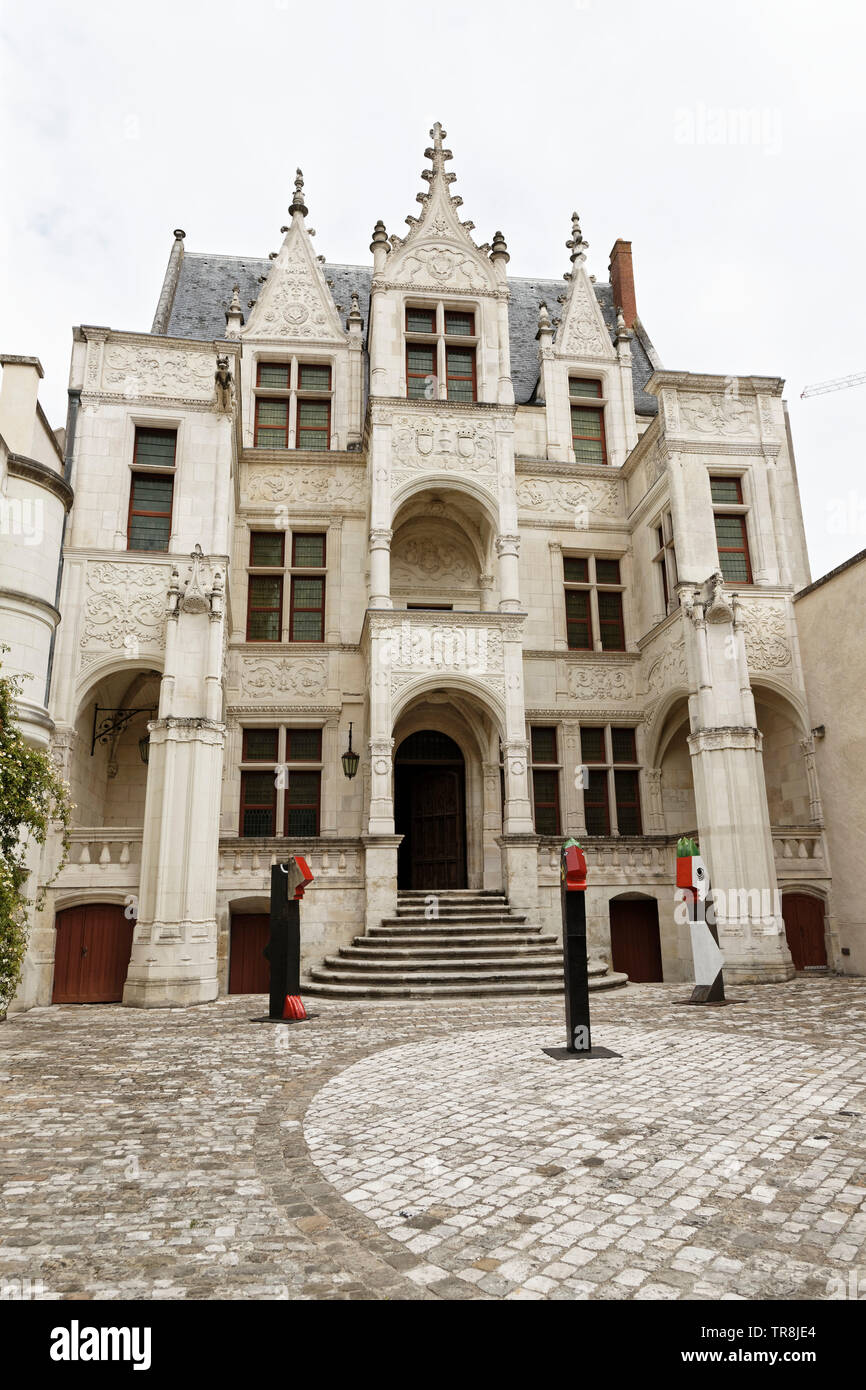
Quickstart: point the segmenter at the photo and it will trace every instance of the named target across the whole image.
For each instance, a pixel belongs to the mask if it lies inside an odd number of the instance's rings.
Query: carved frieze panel
[[[679,406],[682,428],[688,432],[693,432],[704,436],[729,437],[739,437],[757,433],[758,426],[754,399],[750,397],[740,397],[736,393],[708,392],[697,394],[679,394]]]
[[[488,485],[496,471],[494,428],[489,421],[474,421],[462,416],[424,416],[412,414],[395,417],[393,427],[393,464],[395,477],[407,476],[422,470],[451,471],[485,475]]]
[[[132,659],[137,656],[140,648],[161,649],[165,643],[165,610],[170,570],[165,566],[101,562],[88,567],[80,648],[104,648],[126,651]]]
[[[763,671],[789,667],[792,662],[788,631],[784,610],[774,605],[757,603],[753,604],[742,604],[739,608],[739,621],[743,629],[748,665],[752,670]]]
[[[297,658],[243,657],[240,664],[240,687],[243,695],[268,700],[286,698],[295,699],[320,698],[327,690],[327,665],[325,659]]]
[[[590,514],[596,513],[606,517],[616,517],[620,510],[620,486],[615,480],[603,479],[596,481],[531,476],[520,478],[516,486],[517,505],[520,510],[546,515],[570,516],[577,512]]]
[[[557,350],[566,356],[613,356],[610,339],[603,325],[597,303],[584,275],[577,272],[571,296],[566,310],[563,331],[557,345]]]
[[[392,548],[391,569],[392,585],[416,585],[433,582],[451,587],[473,588],[478,582],[477,566],[473,566],[471,554],[467,549],[444,537],[414,535],[404,539],[400,537]]]
[[[392,672],[405,671],[411,676],[428,671],[451,671],[472,674],[484,674],[504,671],[504,646],[502,630],[498,627],[473,624],[461,625],[427,624],[413,620],[405,620],[384,626],[377,631],[377,665]]]
[[[476,258],[468,248],[464,250],[457,246],[434,243],[427,245],[414,245],[406,256],[401,267],[401,279],[413,285],[436,288],[453,287],[474,290],[483,290],[489,288],[490,280],[483,273]]]
[[[213,354],[188,349],[154,348],[133,344],[111,344],[106,345],[103,355],[101,381],[102,389],[129,397],[160,395],[201,400],[213,400],[215,392],[215,358]]]
[[[365,475],[362,469],[333,469],[313,467],[282,467],[252,464],[246,464],[246,502],[254,502],[307,504],[317,507],[347,505],[356,507],[364,504]]]
[[[603,700],[629,700],[634,698],[634,678],[630,669],[601,664],[597,665],[573,664],[568,667],[568,686],[569,696],[574,700],[584,702]]]
[[[651,695],[657,695],[670,688],[687,683],[688,676],[684,642],[681,640],[666,648],[650,660],[646,678],[647,692]]]

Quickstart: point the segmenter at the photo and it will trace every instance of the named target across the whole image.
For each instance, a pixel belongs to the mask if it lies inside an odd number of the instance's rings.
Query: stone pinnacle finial
[[[451,150],[444,148],[443,141],[447,136],[447,132],[442,126],[440,122],[436,122],[429,132],[434,144],[424,150],[425,158],[430,159],[434,169],[422,171],[422,176],[428,183],[438,175],[449,183],[453,182],[457,175],[445,173],[445,162],[454,158]]]
[[[492,246],[490,253],[490,259],[495,262],[497,258],[504,257],[505,262],[509,262],[510,258],[505,239],[501,231],[495,231]]]
[[[577,212],[572,212],[572,236],[565,244],[571,253],[570,258],[572,264],[582,264],[586,259],[586,252],[589,248],[589,244],[584,240]]]
[[[306,217],[308,214],[308,209],[304,202],[303,193],[304,181],[302,171],[299,167],[296,171],[296,175],[294,183],[294,195],[289,210],[293,217],[297,214]]]
[[[539,331],[546,331],[552,328],[551,320],[547,306],[545,302],[541,302],[539,306],[538,321],[538,327]]]

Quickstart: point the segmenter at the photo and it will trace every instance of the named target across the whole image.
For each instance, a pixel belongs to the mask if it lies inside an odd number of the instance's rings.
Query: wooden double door
[[[125,916],[124,907],[116,904],[88,904],[63,910],[57,914],[53,994],[52,1003],[96,1003],[121,1002],[132,948],[134,922]]]
[[[786,892],[782,898],[782,907],[786,936],[795,969],[799,971],[811,967],[827,967],[824,921],[824,906],[821,900],[809,894]]]
[[[657,901],[653,899],[620,899],[609,903],[612,967],[614,971],[626,973],[632,982],[662,982],[663,976]]]
[[[395,767],[395,830],[403,836],[398,856],[398,883],[401,888],[440,890],[466,887],[465,782],[465,770],[460,748],[449,738],[431,730],[408,738],[398,751]]]

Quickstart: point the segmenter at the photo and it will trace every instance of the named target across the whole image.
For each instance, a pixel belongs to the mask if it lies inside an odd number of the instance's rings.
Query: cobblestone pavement
[[[253,1022],[265,1003],[261,997],[231,997],[190,1010],[140,1011],[105,1005],[40,1008],[0,1026],[0,1115],[5,1146],[0,1163],[0,1295],[41,1287],[43,1298],[606,1299],[828,1298],[866,1289],[866,980],[799,979],[786,985],[738,988],[739,1004],[724,1008],[682,1008],[688,986],[639,985],[592,999],[594,1044],[620,1052],[621,1059],[555,1061],[540,1050],[564,1042],[562,1000],[381,1004],[310,1001],[315,1017],[300,1026]]]

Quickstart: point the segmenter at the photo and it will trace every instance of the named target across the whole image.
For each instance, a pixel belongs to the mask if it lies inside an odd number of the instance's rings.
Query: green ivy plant
[[[47,888],[68,861],[72,810],[68,784],[61,779],[49,754],[31,747],[26,743],[16,722],[16,700],[20,695],[20,677],[3,675],[0,669],[0,1020],[19,986],[28,937],[28,908],[42,908]],[[35,900],[27,898],[27,851],[32,842],[44,846],[51,823],[59,824],[62,831],[62,850],[55,872],[40,888]]]

